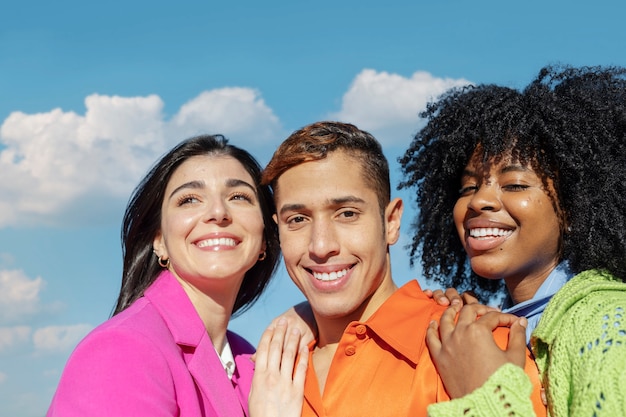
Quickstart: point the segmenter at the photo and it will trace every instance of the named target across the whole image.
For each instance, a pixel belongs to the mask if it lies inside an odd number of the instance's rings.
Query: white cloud
[[[280,129],[279,120],[265,103],[258,91],[246,88],[232,87],[204,92],[182,106],[178,114],[173,117],[171,123],[179,132],[183,132],[185,136],[191,136],[201,132],[222,133],[229,136],[244,137],[248,136],[246,142],[260,144],[270,139],[275,139],[275,135]]]
[[[28,342],[31,334],[31,328],[27,326],[15,326],[13,327],[0,327],[0,353],[10,351],[21,346]]]
[[[1,372],[0,373],[0,384],[4,383],[7,379],[7,375],[5,373]]]
[[[168,122],[163,115],[164,102],[157,96],[135,97],[106,96],[94,94],[85,99],[85,115],[54,109],[47,113],[31,114],[13,111],[0,127],[0,171],[3,177],[12,180],[0,182],[0,227],[49,224],[56,225],[99,222],[115,208],[115,215],[119,217],[119,206],[125,202],[134,186],[155,160],[172,146],[188,136],[199,133],[224,133],[227,137],[238,136],[236,144],[245,148],[247,139],[252,145],[274,136],[280,129],[279,121],[256,91],[244,88],[226,88],[202,93],[187,103]]]
[[[363,129],[371,132],[382,142],[386,145],[408,145],[411,139],[411,135],[415,133],[419,127],[419,113],[425,109],[427,104],[451,87],[471,84],[466,79],[437,78],[424,71],[415,72],[410,78],[386,72],[377,72],[371,69],[366,69],[357,75],[349,89],[343,96],[341,110],[337,113],[331,114],[331,118],[352,123]]]
[[[86,324],[75,324],[77,325],[57,326],[50,326],[38,329],[33,333],[33,341],[35,350],[40,353],[45,353],[64,352],[73,348],[87,333],[93,329],[93,326]]]
[[[107,96],[94,94],[85,98],[85,114],[58,109],[36,114],[12,112],[0,127],[0,173],[11,181],[0,181],[0,229],[10,225],[14,227],[47,225],[79,227],[84,224],[103,223],[117,224],[124,205],[135,185],[158,157],[182,139],[200,133],[222,133],[244,148],[259,156],[277,144],[284,134],[279,120],[257,90],[239,87],[229,87],[203,92],[186,103],[168,120],[163,113],[164,103],[159,96],[131,97]],[[357,75],[343,97],[341,110],[329,118],[347,121],[372,132],[386,146],[406,146],[419,126],[418,114],[428,102],[450,87],[470,83],[463,79],[437,78],[425,72],[416,72],[410,77],[366,69]]]
[[[30,279],[20,270],[0,270],[0,322],[8,323],[23,320],[29,316],[38,312],[40,308],[40,301],[39,296],[40,292],[45,285],[45,281],[40,277],[34,279]]]

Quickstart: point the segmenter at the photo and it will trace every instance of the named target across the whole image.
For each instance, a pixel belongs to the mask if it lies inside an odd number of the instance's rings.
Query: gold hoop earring
[[[258,260],[258,261],[262,261],[266,259],[267,255],[266,251],[264,251],[259,255]]]
[[[170,264],[170,260],[169,259],[163,260],[163,258],[164,257],[160,256],[158,258],[158,263],[161,267],[166,269],[169,268]]]

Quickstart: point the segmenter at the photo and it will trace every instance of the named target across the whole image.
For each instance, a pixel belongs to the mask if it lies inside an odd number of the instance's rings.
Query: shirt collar
[[[428,324],[437,308],[445,310],[444,306],[439,306],[424,294],[417,281],[412,280],[393,293],[365,323],[352,323],[351,325],[364,324],[368,327],[390,346],[416,365],[425,346],[425,337]]]
[[[216,350],[226,373],[229,379],[232,379],[234,373],[236,368],[234,357],[232,350],[228,341],[227,340],[221,353]]]
[[[554,294],[567,282],[575,275],[571,270],[567,261],[563,261],[555,268],[552,271],[541,285],[532,298],[523,302],[514,305],[511,297],[507,295],[502,306],[502,312],[509,313],[522,317],[528,318],[528,325],[526,330],[527,342],[530,340],[530,335],[538,323],[541,316],[546,306]]]

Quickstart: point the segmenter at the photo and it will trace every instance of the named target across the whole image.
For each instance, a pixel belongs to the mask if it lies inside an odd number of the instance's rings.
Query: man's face
[[[364,180],[360,161],[342,151],[335,151],[322,160],[304,163],[288,170],[278,178],[275,196],[281,247],[286,267],[291,278],[307,298],[318,320],[322,318],[348,318],[352,320],[364,319],[371,315],[393,291],[395,287],[391,279],[388,251],[388,245],[395,243],[398,237],[402,210],[402,201],[396,198],[386,207],[383,219],[375,190],[367,186]]]

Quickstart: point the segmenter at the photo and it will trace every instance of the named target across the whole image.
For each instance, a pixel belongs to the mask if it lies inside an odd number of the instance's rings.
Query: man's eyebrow
[[[366,202],[361,198],[354,196],[351,195],[347,196],[338,198],[330,199],[330,202],[334,205],[341,205],[347,203],[357,203],[361,204]]]
[[[306,206],[303,204],[299,204],[295,203],[293,204],[289,204],[283,205],[280,209],[279,214],[283,214],[287,212],[299,211],[303,210]]]
[[[347,203],[355,203],[362,204],[366,202],[363,199],[355,196],[349,195],[351,196],[340,197],[336,198],[328,199],[328,202],[333,206],[340,206]],[[282,214],[288,212],[301,211],[306,209],[306,205],[298,203],[291,204],[286,204],[281,207],[278,214]]]

